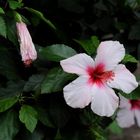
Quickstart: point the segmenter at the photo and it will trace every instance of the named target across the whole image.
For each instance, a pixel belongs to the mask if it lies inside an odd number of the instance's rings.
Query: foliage
[[[38,0],[34,1],[24,0],[0,0],[0,80],[0,131],[0,140],[46,140],[96,140],[106,140],[108,131],[115,132],[120,134],[121,130],[119,129],[111,118],[100,117],[96,115],[87,107],[83,110],[79,109],[73,109],[66,105],[63,96],[63,88],[66,84],[75,79],[75,75],[68,74],[62,71],[60,67],[60,60],[67,58],[76,54],[84,52],[92,56],[94,56],[100,41],[107,40],[117,40],[124,44],[127,54],[123,60],[129,70],[133,72],[136,68],[138,56],[140,55],[140,12],[140,0],[120,0],[116,1],[108,0]],[[38,53],[38,58],[30,67],[26,67],[23,63],[21,59],[16,27],[17,18],[15,17],[15,13],[18,13],[27,25]],[[138,88],[126,97],[136,99],[140,98],[139,92],[140,88]]]

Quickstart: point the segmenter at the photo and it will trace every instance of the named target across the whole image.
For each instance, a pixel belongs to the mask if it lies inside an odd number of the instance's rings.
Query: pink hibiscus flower
[[[109,116],[113,115],[114,112],[118,106],[119,100],[118,96],[117,96],[112,88],[122,89],[121,90],[127,93],[129,93],[133,90],[138,86],[138,84],[133,74],[131,74],[129,70],[122,64],[118,63],[124,58],[125,54],[125,50],[122,44],[121,44],[117,41],[103,41],[105,42],[101,42],[97,50],[97,56],[95,57],[95,61],[89,56],[83,53],[79,54],[78,54],[67,59],[61,61],[60,63],[64,71],[68,73],[73,73],[79,75],[79,77],[66,86],[65,86],[63,90],[64,92],[64,96],[66,103],[70,106],[74,108],[83,108],[91,103],[91,108],[93,112],[101,116]]]
[[[136,121],[139,127],[140,127],[140,100],[131,100],[127,99],[122,96],[120,96],[120,104],[119,108],[120,108],[117,113],[117,117],[116,119],[120,127],[125,128],[130,127],[135,124],[135,118],[136,120]]]
[[[25,23],[21,22],[18,22],[16,23],[18,38],[19,36],[20,50],[22,58],[22,60],[26,66],[29,66],[32,62],[33,61],[37,58],[37,53],[35,49],[35,47],[32,41],[32,39],[28,30]]]

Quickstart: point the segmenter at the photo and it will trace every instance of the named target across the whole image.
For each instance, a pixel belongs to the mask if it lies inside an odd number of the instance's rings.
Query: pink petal
[[[96,86],[94,86],[92,90],[93,93],[94,91],[91,105],[91,110],[92,108],[93,112],[101,116],[108,116],[108,117],[112,115],[113,115],[113,114],[117,108],[118,107],[119,99],[116,95],[114,91],[110,88],[106,86],[105,86],[101,88],[100,88]]]
[[[118,89],[121,89],[123,92],[128,93],[132,92],[138,85],[138,84],[135,77],[124,65],[120,64],[115,68],[114,72],[115,76],[112,81],[110,81],[107,83],[110,87]]]
[[[134,110],[135,115],[138,126],[140,127],[140,110]]]
[[[97,55],[95,59],[96,66],[97,65],[101,63],[105,65],[105,70],[110,71],[108,70],[113,70],[116,65],[122,60],[125,55],[125,51],[124,46],[117,41],[103,41],[105,42],[101,42],[97,50]]]
[[[91,101],[91,85],[90,87],[87,83],[88,81],[88,77],[82,76],[79,77],[75,80],[66,86],[64,88],[64,96],[66,103],[70,106],[74,108],[83,108],[88,105]]]
[[[79,54],[78,54],[71,57],[67,59],[60,61],[60,63],[64,71],[70,73],[74,73],[80,75],[86,74],[87,76],[87,68],[90,67],[94,67],[94,63],[93,59],[89,56],[83,53]]]
[[[120,99],[120,103],[119,107],[122,108],[129,109],[127,110],[131,109],[131,105],[128,99],[120,95],[119,94]]]
[[[134,116],[134,112],[131,110],[127,109],[123,108],[125,109],[121,109],[118,111],[116,120],[117,120],[119,126],[123,128],[131,127],[131,126],[135,124]]]

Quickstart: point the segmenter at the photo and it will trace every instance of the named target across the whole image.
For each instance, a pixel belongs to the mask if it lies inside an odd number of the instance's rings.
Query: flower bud
[[[32,62],[33,61],[37,58],[37,53],[34,45],[32,41],[32,39],[25,23],[21,22],[17,22],[16,24],[17,30],[18,38],[20,45],[20,51],[22,58],[22,60],[26,66],[29,66]]]

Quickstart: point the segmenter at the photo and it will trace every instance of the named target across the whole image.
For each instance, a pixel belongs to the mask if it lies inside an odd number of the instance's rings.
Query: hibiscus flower
[[[83,53],[75,55],[67,59],[61,61],[60,63],[64,71],[68,73],[73,73],[78,75],[79,77],[66,86],[65,86],[63,90],[66,103],[70,106],[74,108],[83,108],[91,103],[91,108],[93,112],[101,116],[109,116],[113,115],[114,112],[118,106],[119,102],[119,99],[112,88],[120,89],[128,94],[138,86],[138,84],[133,74],[131,74],[129,70],[123,64],[119,64],[119,62],[123,59],[125,55],[125,51],[124,46],[117,41],[103,41],[105,42],[101,42],[97,50],[97,56],[95,57],[95,61],[89,56],[87,54]]]
[[[139,127],[140,127],[140,99],[138,100],[131,100],[127,99],[122,96],[120,96],[120,103],[119,108],[120,108],[117,113],[117,117],[116,119],[120,127],[125,128],[131,127],[131,126],[135,124],[135,118],[136,120],[136,121]]]
[[[18,37],[19,39],[20,47],[20,51],[22,58],[22,60],[26,66],[29,66],[32,62],[33,61],[37,58],[37,52],[36,52],[34,44],[33,45],[32,39],[28,30],[25,23],[21,22],[17,22],[16,24]]]

